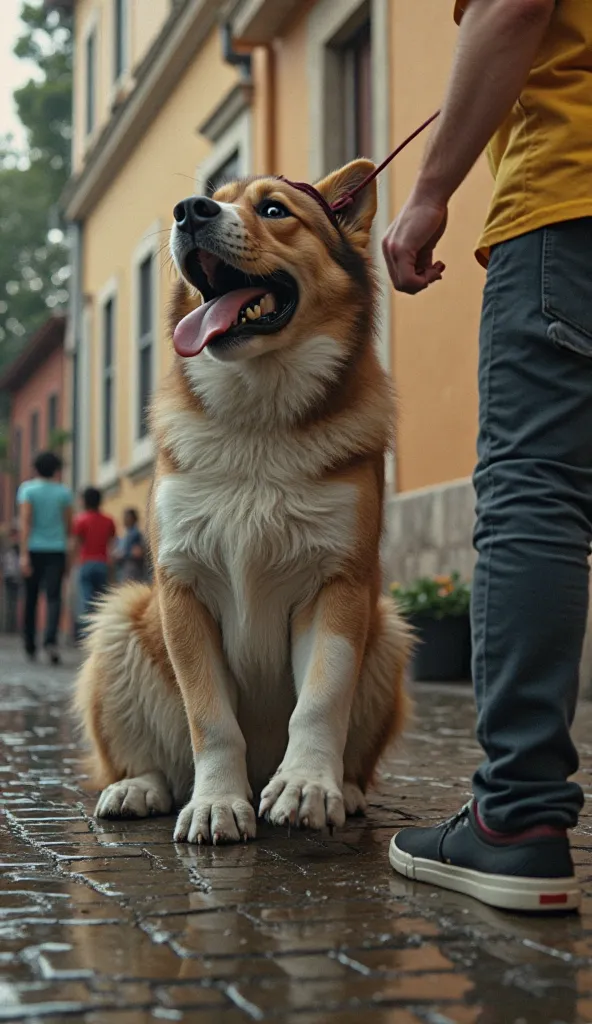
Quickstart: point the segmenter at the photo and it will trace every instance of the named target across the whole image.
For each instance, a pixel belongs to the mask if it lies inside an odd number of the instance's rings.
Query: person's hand
[[[444,233],[447,225],[447,207],[438,203],[420,199],[412,195],[399,214],[392,223],[383,238],[382,247],[389,274],[396,290],[410,294],[415,294],[425,289],[434,282],[441,280],[446,265],[439,261],[434,262],[434,249]]]
[[[23,577],[26,578],[30,577],[32,574],[32,568],[29,553],[22,553],[19,558],[19,563],[20,571]]]

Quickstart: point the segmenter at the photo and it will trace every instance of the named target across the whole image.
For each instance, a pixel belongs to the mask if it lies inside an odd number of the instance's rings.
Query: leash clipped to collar
[[[388,155],[383,162],[379,165],[356,186],[333,203],[329,204],[319,191],[312,185],[308,183],[291,181],[283,176],[277,176],[280,180],[309,196],[315,200],[335,227],[339,228],[338,214],[353,204],[356,196],[374,180],[390,163],[398,155],[439,116],[440,111],[436,111]]]

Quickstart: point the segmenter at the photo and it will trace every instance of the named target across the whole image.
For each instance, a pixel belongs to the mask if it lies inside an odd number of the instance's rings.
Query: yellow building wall
[[[307,74],[307,48],[308,14],[311,4],[303,4],[300,15],[290,26],[289,32],[274,43],[275,66],[275,121],[274,128],[275,144],[274,149],[275,171],[295,180],[308,180],[309,156],[309,94]]]
[[[130,385],[135,347],[132,319],[132,263],[136,247],[148,230],[160,230],[159,288],[159,377],[170,363],[170,348],[164,334],[164,317],[173,276],[168,263],[167,238],[173,204],[192,190],[196,166],[209,154],[209,143],[195,131],[236,80],[236,71],[222,61],[218,33],[214,31],[199,51],[175,91],[85,224],[84,292],[93,298],[92,473],[98,476],[100,351],[97,298],[110,279],[117,277],[116,458],[121,484],[107,497],[106,508],[118,517],[125,506],[144,507],[150,481],[126,476],[132,460],[133,439],[130,405]],[[450,225],[439,252],[448,265],[444,281],[418,297],[391,294],[393,375],[399,397],[396,489],[410,490],[469,475],[474,465],[477,415],[477,341],[480,298],[485,275],[472,254],[492,186],[485,165],[480,163],[451,205]],[[253,172],[282,173],[295,179],[308,179],[309,153],[308,13],[314,4],[309,2],[272,46],[253,53],[254,94],[252,112]],[[395,145],[440,104],[451,61],[456,31],[452,18],[452,1],[422,0],[421,5],[392,0],[390,30],[391,146]],[[391,167],[390,216],[402,207],[413,182],[425,142],[417,140]],[[165,14],[165,0],[157,0],[142,28],[143,42],[133,42],[138,50],[149,45]],[[82,24],[93,0],[78,0],[77,23]],[[131,18],[137,32],[140,0],[134,0]]]
[[[76,0],[74,30],[74,119],[73,170],[76,174],[82,167],[85,155],[109,120],[116,92],[113,76],[114,46],[114,5],[112,0]],[[129,14],[128,70],[123,79],[133,78],[133,70],[145,55],[157,36],[171,9],[171,0],[128,0]],[[85,129],[86,107],[85,45],[89,28],[96,25],[97,53],[96,84],[96,123],[92,136],[87,136]]]
[[[484,160],[479,163],[452,202],[448,230],[437,252],[446,265],[445,277],[426,292],[413,297],[392,293],[392,369],[399,398],[397,464],[397,488],[406,491],[470,475],[474,466],[477,423],[477,367],[479,309],[485,273],[473,257],[474,248],[486,211],[492,183]],[[416,128],[441,103],[450,67],[457,29],[452,19],[453,1],[427,0],[412,4],[405,0],[393,0],[391,28],[391,81],[393,146]],[[412,186],[425,143],[419,139],[398,157],[391,169],[391,216],[402,207]]]
[[[117,281],[116,323],[116,462],[121,480],[117,488],[105,493],[105,509],[119,519],[124,508],[131,505],[143,512],[149,488],[149,478],[134,480],[126,474],[133,459],[133,428],[131,404],[131,382],[135,367],[135,342],[132,318],[133,258],[137,246],[149,230],[162,232],[156,238],[161,252],[157,260],[159,325],[157,336],[159,376],[166,372],[172,353],[164,327],[167,305],[174,277],[168,254],[168,237],[174,203],[193,191],[196,168],[210,150],[210,144],[196,132],[196,127],[216,106],[235,80],[237,72],[221,60],[219,34],[213,31],[175,90],[128,161],[86,221],[84,255],[84,292],[93,298],[92,320],[91,463],[92,478],[98,480],[100,433],[98,424],[101,374],[100,312],[98,300],[101,292],[114,276]]]
[[[143,58],[156,38],[161,28],[171,11],[171,0],[127,0],[130,7],[131,67],[134,68]]]

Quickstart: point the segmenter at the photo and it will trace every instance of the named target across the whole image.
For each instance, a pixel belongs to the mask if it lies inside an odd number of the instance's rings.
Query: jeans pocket
[[[592,358],[592,285],[590,271],[592,260],[592,218],[582,218],[553,225],[544,229],[542,285],[543,312],[549,323],[547,332],[549,339],[556,345],[583,357]]]

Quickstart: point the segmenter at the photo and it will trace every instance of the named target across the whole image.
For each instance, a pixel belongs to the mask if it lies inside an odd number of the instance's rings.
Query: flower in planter
[[[470,606],[470,585],[461,579],[460,574],[456,573],[418,578],[406,587],[397,582],[391,584],[390,591],[400,610],[413,626],[417,643],[411,668],[413,679],[435,682],[451,682],[468,681],[470,676],[471,640],[469,616]]]
[[[390,590],[402,613],[407,616],[424,616],[436,619],[442,619],[446,617],[459,617],[468,615],[470,607],[470,585],[463,580],[458,572],[454,572],[449,575],[438,575],[431,577],[420,577],[405,587],[397,582],[391,584]]]

